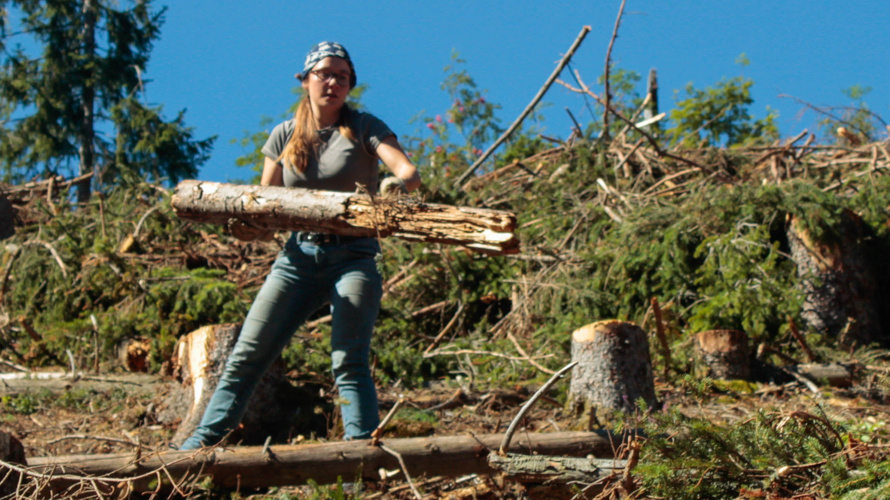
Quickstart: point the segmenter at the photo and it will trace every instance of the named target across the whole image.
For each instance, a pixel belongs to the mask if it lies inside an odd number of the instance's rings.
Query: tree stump
[[[177,344],[171,361],[173,374],[177,382],[160,406],[158,418],[161,423],[180,423],[171,441],[178,446],[192,434],[199,423],[224,369],[226,361],[234,346],[241,328],[241,324],[220,324],[203,327],[181,338]],[[316,415],[315,407],[327,404],[306,390],[295,387],[286,380],[282,363],[276,363],[263,377],[250,401],[247,411],[238,429],[230,436],[229,441],[247,444],[262,444],[270,435],[275,443],[286,441],[292,432],[308,434],[313,433],[324,435],[327,429],[322,415]]]
[[[838,338],[843,343],[865,345],[879,339],[882,334],[879,313],[885,308],[886,295],[879,292],[875,277],[874,263],[870,263],[865,243],[869,239],[868,228],[858,215],[850,211],[842,213],[842,223],[830,241],[816,241],[797,217],[788,216],[787,231],[791,256],[797,266],[801,289],[805,296],[801,316],[808,328],[818,333]]]
[[[11,237],[15,235],[15,211],[11,203],[3,192],[0,190],[0,241]]]
[[[631,413],[637,410],[637,401],[642,398],[650,408],[657,406],[647,333],[635,324],[614,320],[593,323],[578,329],[572,334],[572,361],[579,363],[573,368],[570,386],[570,404],[578,413],[589,412],[591,424],[599,417],[609,418],[610,413],[619,411]]]
[[[741,331],[733,330],[711,330],[701,332],[696,335],[696,345],[700,356],[709,370],[709,377],[726,380],[736,379],[749,380],[751,373],[751,360],[747,334]]]
[[[117,349],[119,362],[123,368],[130,372],[148,372],[149,366],[149,356],[151,349],[151,343],[149,339],[145,338],[138,338],[134,339],[125,339],[118,343]]]
[[[13,436],[0,430],[0,460],[7,463],[21,465],[27,465],[23,446],[21,442]],[[5,467],[0,464],[0,497],[4,498],[11,497],[15,494],[18,485],[20,474]]]

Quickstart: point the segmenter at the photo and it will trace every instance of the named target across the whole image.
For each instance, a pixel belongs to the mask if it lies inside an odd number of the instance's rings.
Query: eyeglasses
[[[351,75],[347,74],[342,74],[334,73],[329,71],[321,70],[314,70],[309,72],[313,74],[321,81],[324,82],[330,81],[332,78],[335,79],[336,83],[340,85],[345,86],[349,83]]]

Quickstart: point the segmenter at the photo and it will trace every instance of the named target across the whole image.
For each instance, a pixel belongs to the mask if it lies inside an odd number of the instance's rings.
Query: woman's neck
[[[313,118],[318,129],[325,129],[334,126],[339,121],[340,111],[339,109],[335,111],[331,110],[323,110],[313,107]]]

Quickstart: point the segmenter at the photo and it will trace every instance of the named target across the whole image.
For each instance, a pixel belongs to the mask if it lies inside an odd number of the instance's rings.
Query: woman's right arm
[[[266,186],[284,186],[283,177],[283,172],[281,163],[274,159],[267,156],[264,161],[264,166],[261,178],[261,185]]]

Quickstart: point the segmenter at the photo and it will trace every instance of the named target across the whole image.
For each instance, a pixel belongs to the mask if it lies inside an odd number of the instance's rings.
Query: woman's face
[[[349,84],[351,73],[348,63],[343,59],[331,56],[320,60],[302,81],[302,86],[308,93],[310,101],[320,109],[339,110],[344,103],[350,89]]]

